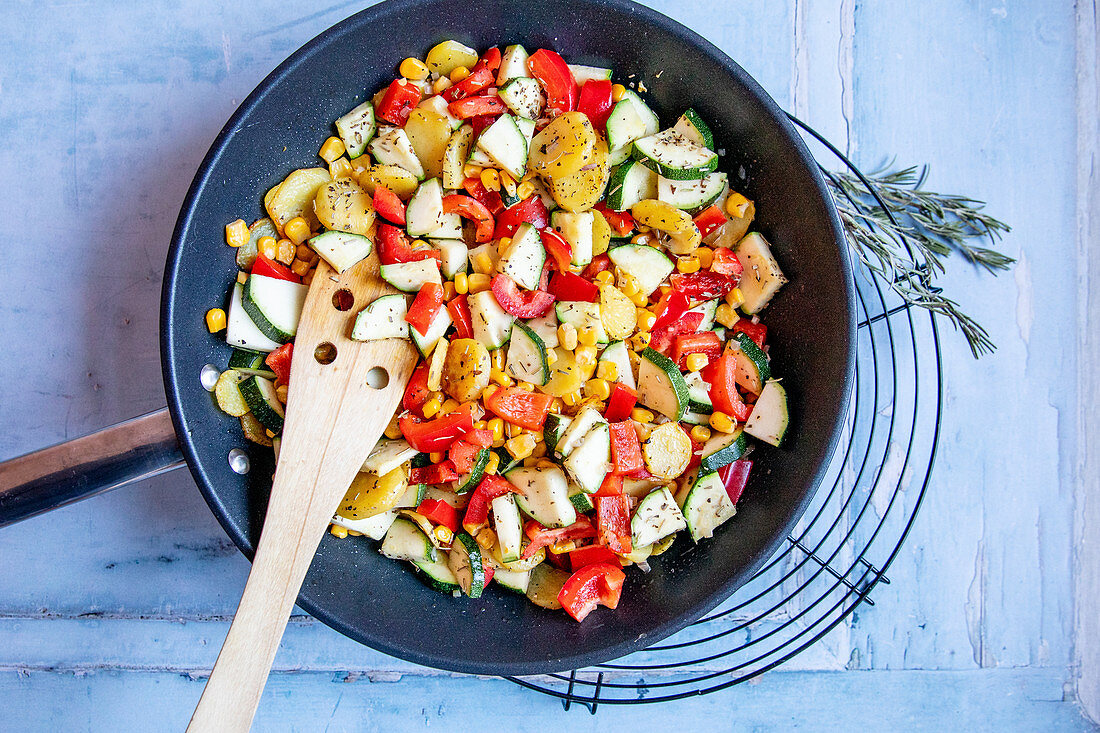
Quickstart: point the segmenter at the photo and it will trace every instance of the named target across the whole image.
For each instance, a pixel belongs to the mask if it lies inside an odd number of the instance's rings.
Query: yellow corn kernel
[[[276,394],[277,398],[284,406],[287,402],[288,396],[288,385],[284,384],[279,384],[276,388]]]
[[[212,308],[205,313],[205,320],[209,333],[216,333],[226,328],[226,324],[227,320],[225,311],[220,308]]]
[[[637,313],[637,330],[640,332],[646,332],[650,331],[657,318],[655,314],[647,309],[643,308],[638,308]]]
[[[639,332],[629,339],[633,351],[642,351],[648,347],[651,339],[651,334],[647,332]]]
[[[346,150],[343,142],[339,137],[329,136],[324,142],[320,148],[318,154],[325,162],[330,164],[343,155]]]
[[[634,235],[631,239],[631,243],[636,244],[647,244],[652,237],[648,232],[641,232]]]
[[[677,271],[683,273],[688,274],[698,272],[701,266],[701,261],[696,255],[690,255],[692,256],[681,257],[677,259],[676,266]]]
[[[429,454],[429,459],[433,464],[437,464],[443,461],[446,457],[445,453],[439,452],[433,452]]]
[[[469,293],[476,293],[489,290],[491,286],[491,279],[489,275],[484,273],[475,273],[467,277],[468,287]]]
[[[248,273],[242,272],[244,271],[239,271],[237,275],[237,283],[244,285],[247,281]]]
[[[695,353],[687,356],[686,359],[686,366],[690,372],[696,372],[700,371],[708,365],[709,359],[706,354]]]
[[[534,450],[537,440],[534,436],[528,433],[524,433],[508,440],[505,444],[505,449],[515,458],[521,460],[531,456]]]
[[[294,259],[290,267],[293,272],[301,277],[305,275],[310,270],[310,265],[309,261],[300,259]]]
[[[565,405],[570,407],[574,407],[582,401],[582,394],[578,391],[577,391],[567,393],[562,396],[562,400]]]
[[[523,200],[525,200],[534,194],[534,186],[528,181],[522,181],[517,187],[517,197]]]
[[[502,387],[507,387],[512,386],[514,382],[511,377],[510,377],[501,370],[493,367],[490,371],[490,381]]]
[[[439,94],[452,85],[452,83],[449,78],[443,76],[436,80],[432,85],[433,94]]]
[[[587,381],[584,388],[586,397],[593,397],[602,401],[607,400],[610,396],[610,385],[606,379],[596,378]]]
[[[736,308],[740,306],[744,303],[744,295],[740,288],[734,287],[726,296],[726,303],[730,305],[732,308]]]
[[[354,169],[350,161],[347,158],[341,157],[329,164],[330,175],[333,179],[348,178],[354,176]]]
[[[490,168],[484,168],[480,174],[480,180],[482,184],[487,190],[494,191],[498,191],[501,184],[500,176],[497,170]]]
[[[482,430],[487,429],[487,424],[485,420],[480,420],[473,423],[474,429]]]
[[[752,202],[740,193],[731,192],[727,198],[725,205],[726,211],[729,216],[733,218],[743,218],[749,206]]]
[[[644,408],[636,407],[631,411],[631,419],[637,422],[644,423],[651,423],[655,418],[654,413]]]
[[[583,345],[577,347],[574,351],[574,357],[577,364],[581,366],[595,366],[597,359],[597,348],[593,345]]]
[[[482,401],[487,401],[501,388],[495,384],[490,384],[485,388],[483,389],[480,396]]]
[[[564,404],[563,400],[559,397],[554,397],[550,404],[549,411],[556,414],[561,414]]]
[[[557,362],[558,358],[555,349],[548,349],[546,354],[547,362],[548,366],[553,366]]]
[[[348,530],[345,528],[334,524],[331,525],[329,530],[332,535],[338,538],[342,539],[348,537]]]
[[[483,171],[482,167],[471,163],[466,163],[463,168],[463,173],[466,178],[479,178]]]
[[[466,66],[458,66],[449,73],[449,78],[452,83],[457,83],[463,80],[469,76],[471,72]]]
[[[640,308],[645,306],[648,304],[649,300],[648,296],[644,293],[640,291],[636,291],[633,295],[628,296],[634,305]]]
[[[453,540],[453,532],[447,527],[443,525],[439,525],[434,528],[433,533],[438,542],[443,545],[449,545]]]
[[[487,274],[491,273],[493,266],[492,257],[485,251],[483,250],[476,253],[471,259],[471,265],[475,273]]]
[[[269,259],[275,259],[278,249],[277,243],[274,237],[268,236],[264,236],[257,241],[258,252]]]
[[[523,434],[524,430],[521,426],[508,422],[505,423],[505,434],[508,439],[513,438]]]
[[[564,323],[559,326],[557,332],[559,344],[562,348],[571,351],[577,348],[578,342],[578,334],[576,329],[572,324]]]
[[[499,455],[495,452],[490,452],[488,462],[485,469],[486,473],[491,474],[496,474],[499,469],[500,459]]]
[[[439,414],[449,414],[456,411],[459,407],[461,403],[452,398],[447,398],[441,406]]]
[[[300,244],[310,237],[310,228],[308,222],[301,216],[290,219],[284,226],[284,235],[288,238],[296,245]]]
[[[585,346],[595,346],[598,341],[598,334],[596,328],[592,326],[583,326],[578,333],[578,339],[579,343]]]
[[[449,302],[454,299],[457,294],[456,288],[453,282],[449,281],[444,283],[443,288],[444,293],[443,294],[444,300]]]
[[[714,411],[710,417],[709,421],[711,428],[717,431],[728,434],[734,431],[736,424],[729,415],[719,411]]]
[[[499,176],[501,187],[505,189],[509,195],[516,196],[517,192],[517,184],[514,178],[505,171],[499,171]]]
[[[279,240],[275,259],[282,264],[289,266],[295,261],[296,245],[289,240],[283,240]]]
[[[690,434],[693,440],[697,442],[704,443],[711,437],[711,432],[710,428],[704,425],[697,425],[691,428]]]
[[[408,57],[401,62],[399,66],[399,73],[407,79],[419,81],[425,79],[429,74],[429,70],[426,64],[420,60],[414,57]]]
[[[456,294],[464,294],[468,293],[468,282],[467,275],[464,273],[460,272],[455,274],[453,284]]]
[[[490,353],[491,366],[499,370],[503,370],[505,365],[505,354],[503,349],[493,349]]]
[[[551,553],[558,555],[569,553],[576,549],[576,541],[571,539],[569,540],[561,540],[549,546],[548,549]]]
[[[599,379],[607,380],[612,382],[618,380],[618,367],[614,362],[608,361],[600,361],[597,365],[597,369],[596,374]]]
[[[477,533],[475,538],[477,543],[485,550],[490,550],[497,541],[497,537],[494,531],[489,527],[485,527]]]
[[[625,94],[627,88],[621,84],[614,84],[612,87],[612,98],[614,102],[620,101]]]
[[[402,434],[399,423],[398,417],[395,415],[385,429],[384,434],[387,438],[394,439],[400,438]]]
[[[430,398],[423,406],[422,411],[425,418],[430,418],[435,416],[440,410],[444,399],[437,395]]]
[[[733,307],[726,303],[722,303],[716,308],[715,315],[716,321],[723,326],[728,328],[733,326],[740,319]]]
[[[535,388],[535,385],[529,382],[523,381],[517,381],[517,386],[525,391],[534,392]]]
[[[705,246],[699,246],[694,253],[699,260],[702,268],[709,268],[713,262],[713,250]]]
[[[488,429],[493,433],[494,441],[503,439],[504,435],[504,421],[500,418],[494,418],[489,420],[487,424]]]
[[[247,243],[249,236],[249,227],[243,219],[238,219],[225,226],[226,241],[229,246],[237,248]]]
[[[639,289],[637,282],[633,277],[626,273],[620,272],[617,278],[618,286],[619,290],[628,297],[632,298],[638,293]]]

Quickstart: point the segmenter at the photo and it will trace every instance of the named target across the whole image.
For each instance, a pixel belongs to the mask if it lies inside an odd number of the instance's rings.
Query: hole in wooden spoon
[[[325,365],[331,364],[337,358],[337,349],[331,342],[323,342],[316,347],[315,352],[315,358],[320,364]]]
[[[354,304],[354,297],[350,290],[343,288],[333,293],[332,300],[334,308],[342,312],[350,310]]]
[[[386,370],[381,367],[375,367],[368,371],[366,378],[367,385],[374,389],[384,389],[388,384],[389,380],[389,376]]]

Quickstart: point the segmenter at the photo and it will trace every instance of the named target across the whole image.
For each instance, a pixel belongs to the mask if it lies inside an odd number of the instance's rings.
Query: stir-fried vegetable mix
[[[340,118],[319,152],[326,165],[294,171],[263,197],[268,216],[250,225],[239,219],[225,228],[240,270],[227,309],[207,313],[210,332],[225,330],[234,355],[214,390],[219,407],[240,419],[247,438],[278,450],[294,337],[306,291],[321,260],[343,272],[377,250],[383,278],[400,292],[379,297],[355,315],[352,339],[411,338],[422,356],[384,438],[368,457],[333,519],[331,533],[380,540],[383,555],[410,562],[433,588],[477,598],[492,581],[547,608],[564,610],[580,621],[598,605],[617,606],[628,568],[666,551],[682,530],[698,543],[731,518],[750,474],[753,439],[779,446],[788,426],[786,393],[772,377],[765,326],[757,315],[786,281],[766,239],[751,230],[755,203],[730,190],[709,125],[691,108],[665,129],[637,91],[612,82],[612,69],[571,65],[550,49],[492,48],[483,54],[449,40],[399,65],[400,77]]]

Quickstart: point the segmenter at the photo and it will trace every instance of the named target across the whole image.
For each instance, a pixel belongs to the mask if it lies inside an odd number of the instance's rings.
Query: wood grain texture
[[[1081,277],[1071,243],[1095,249],[1095,230],[1082,242],[1077,224],[1078,180],[1096,189],[1093,169],[1078,169],[1078,101],[1074,6],[1042,0],[898,3],[867,0],[711,0],[695,3],[654,0],[648,4],[697,30],[744,66],[779,102],[851,149],[867,167],[888,160],[932,164],[931,185],[980,197],[1014,226],[1005,248],[1023,259],[1014,273],[994,279],[954,264],[945,286],[994,333],[999,355],[974,364],[959,336],[944,328],[945,430],[934,480],[911,537],[868,607],[790,663],[754,684],[680,703],[586,713],[496,681],[437,675],[357,646],[310,619],[294,616],[256,725],[261,730],[351,729],[483,725],[509,730],[534,722],[588,729],[618,727],[665,730],[692,721],[735,721],[746,728],[994,729],[1001,730],[1088,729],[1076,704],[1073,538],[1079,395],[1076,377],[1090,362],[1074,331]],[[0,198],[0,238],[11,277],[0,278],[0,385],[0,457],[12,457],[163,406],[156,319],[164,255],[180,202],[206,149],[237,104],[283,57],[366,2],[216,4],[203,0],[48,5],[8,2],[0,36],[9,52],[0,73],[3,97],[20,103],[0,106],[0,169],[10,181],[49,181],[47,186],[10,186]],[[158,713],[177,730],[185,724],[233,612],[249,567],[214,520],[187,473],[177,472],[3,530],[0,541],[0,730],[148,730]],[[47,155],[28,155],[28,140]]]
[[[320,262],[309,288],[295,340],[282,442],[264,525],[244,593],[227,636],[188,728],[189,732],[248,731],[287,622],[319,542],[346,491],[393,416],[418,356],[410,340],[396,339],[362,342],[349,338],[356,313],[382,295],[398,292],[380,278],[377,251],[341,274]],[[351,293],[355,303],[349,308],[337,308],[337,293]],[[322,350],[334,350],[333,354],[322,359]],[[382,370],[381,377],[372,379],[370,373]]]

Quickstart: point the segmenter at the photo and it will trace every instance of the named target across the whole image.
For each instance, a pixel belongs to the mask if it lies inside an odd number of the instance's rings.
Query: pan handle
[[[184,461],[167,407],[157,411],[126,421],[81,438],[59,444],[0,463],[0,527],[10,524],[117,487],[183,466]]]

